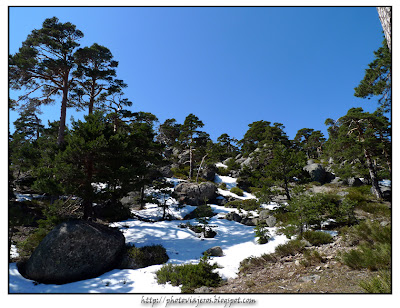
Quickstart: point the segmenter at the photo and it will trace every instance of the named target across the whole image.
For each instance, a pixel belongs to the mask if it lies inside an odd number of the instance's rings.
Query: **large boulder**
[[[266,209],[262,210],[259,214],[259,219],[262,220],[266,220],[270,215],[270,210]]]
[[[119,263],[125,248],[125,239],[123,235],[119,230],[92,222],[76,220],[62,223],[55,227],[42,241],[25,264],[19,267],[22,275],[27,278],[43,283],[62,284],[96,277],[106,272],[115,268]]]
[[[312,164],[308,164],[302,169],[308,172],[310,176],[312,181],[314,181],[318,182],[322,184],[331,182],[335,177],[332,173],[326,171],[326,170],[321,164],[315,163],[310,163]]]
[[[269,228],[270,227],[275,227],[277,221],[275,217],[271,215],[265,220],[265,221]]]
[[[182,204],[187,204],[196,206],[204,204],[205,200],[214,200],[217,196],[217,188],[214,183],[209,182],[205,182],[200,184],[194,183],[184,182],[179,184],[175,187],[174,194],[175,198]]]
[[[200,171],[200,177],[208,181],[214,181],[215,176],[217,169],[214,165],[208,165]]]

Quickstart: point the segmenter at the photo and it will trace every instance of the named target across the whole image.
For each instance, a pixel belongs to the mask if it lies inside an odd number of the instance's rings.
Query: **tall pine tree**
[[[72,71],[75,65],[73,56],[75,49],[79,46],[78,41],[83,37],[83,33],[74,25],[69,22],[63,23],[59,22],[58,18],[54,17],[45,20],[41,29],[32,31],[28,36],[17,53],[9,57],[9,73],[10,85],[12,89],[24,89],[28,92],[20,96],[18,100],[21,101],[29,99],[30,95],[40,89],[42,90],[42,96],[35,97],[42,104],[48,104],[54,102],[53,97],[59,95],[62,97],[61,104],[60,123],[57,143],[61,145],[64,141],[64,137],[67,107],[68,107],[69,92],[72,85]]]

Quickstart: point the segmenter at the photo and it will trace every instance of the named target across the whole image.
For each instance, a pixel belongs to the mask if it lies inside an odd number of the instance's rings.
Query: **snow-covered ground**
[[[211,258],[210,263],[217,263],[222,267],[216,270],[224,279],[233,278],[237,276],[240,262],[247,257],[260,255],[273,252],[277,245],[285,243],[288,239],[283,235],[276,235],[276,228],[269,228],[272,237],[268,243],[263,245],[258,244],[254,235],[254,227],[246,226],[236,222],[222,219],[227,213],[238,210],[210,204],[213,210],[217,215],[211,218],[209,224],[217,233],[216,237],[207,239],[199,237],[189,229],[180,227],[184,223],[189,222],[193,225],[197,224],[196,219],[188,220],[156,221],[162,216],[162,210],[153,204],[147,204],[145,209],[136,214],[156,222],[146,222],[132,219],[111,224],[119,228],[126,238],[126,243],[140,247],[155,244],[160,244],[164,246],[170,258],[168,263],[178,264],[199,262],[203,252],[214,246],[220,246],[223,250],[224,256]],[[14,262],[9,267],[9,293],[180,293],[180,287],[174,287],[169,284],[163,285],[157,284],[155,272],[163,266],[157,265],[135,270],[127,269],[110,271],[96,278],[61,285],[37,284],[30,280],[23,278],[19,273]],[[193,206],[179,207],[174,199],[170,198],[170,214],[181,219],[196,208]],[[224,182],[228,185],[236,185],[236,180],[232,178],[216,176],[216,182]],[[252,194],[247,194],[241,199],[255,198]],[[176,186],[180,181],[174,179],[168,179]],[[276,203],[263,206],[269,208],[275,207]]]

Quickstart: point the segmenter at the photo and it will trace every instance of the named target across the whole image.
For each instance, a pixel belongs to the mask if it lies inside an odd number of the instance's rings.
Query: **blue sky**
[[[365,100],[354,97],[354,89],[363,77],[364,71],[373,59],[373,51],[379,48],[383,39],[382,29],[375,7],[283,7],[173,8],[106,7],[102,8],[76,7],[10,7],[9,12],[9,53],[15,53],[32,30],[40,28],[45,19],[55,16],[62,22],[70,21],[86,35],[80,42],[82,48],[96,42],[109,48],[119,63],[117,75],[129,85],[124,94],[133,102],[132,110],[150,112],[156,115],[162,124],[166,118],[174,118],[181,124],[189,113],[197,115],[205,124],[203,130],[209,133],[214,141],[223,132],[241,140],[251,122],[262,120],[283,123],[290,138],[294,138],[297,131],[305,127],[320,130],[327,136],[325,119],[342,117],[351,107],[361,106],[367,111],[374,111],[378,105],[372,100]],[[58,120],[60,115],[60,102],[43,109],[42,120]],[[82,115],[69,108],[67,117],[82,118]],[[10,111],[10,124],[19,116]]]

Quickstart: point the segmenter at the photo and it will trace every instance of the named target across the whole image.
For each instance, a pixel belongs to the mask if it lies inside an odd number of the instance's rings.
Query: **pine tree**
[[[369,99],[374,96],[379,96],[380,107],[383,112],[387,112],[391,110],[392,95],[391,88],[391,53],[387,44],[386,39],[384,39],[380,48],[374,52],[375,58],[368,66],[370,67],[365,70],[365,76],[358,86],[354,89],[355,91],[354,95],[357,97],[365,98]]]
[[[113,55],[109,49],[96,43],[91,46],[79,49],[75,52],[74,56],[77,67],[73,74],[76,79],[77,87],[74,88],[74,95],[80,104],[79,105],[80,109],[88,108],[88,114],[92,114],[96,105],[98,106],[101,102],[105,102],[107,97],[120,92],[124,88],[127,86],[123,81],[115,78],[118,65],[117,61],[113,60]]]
[[[327,144],[328,155],[332,157],[335,161],[338,173],[347,166],[353,173],[357,171],[352,168],[355,164],[352,162],[357,162],[366,170],[371,181],[373,193],[379,199],[383,198],[378,182],[378,169],[387,169],[391,172],[391,158],[390,149],[391,147],[390,124],[387,118],[383,116],[381,112],[377,111],[373,113],[364,112],[362,108],[351,108],[346,115],[338,119],[336,122],[331,119],[326,120],[326,124],[330,126],[328,130],[330,135]]]
[[[326,139],[324,137],[321,131],[316,131],[313,129],[307,128],[303,128],[298,131],[294,139],[295,144],[302,150],[306,153],[308,159],[313,158],[317,158],[321,156],[322,152],[322,146]]]
[[[293,180],[294,177],[299,177],[301,174],[304,166],[306,162],[306,158],[304,153],[300,151],[297,151],[280,143],[274,143],[272,152],[268,147],[262,147],[260,152],[257,153],[261,157],[267,155],[266,164],[262,169],[261,172],[264,178],[273,180],[272,181],[282,187],[285,191],[286,196],[289,201],[291,198],[289,187],[289,183]]]
[[[60,123],[57,143],[61,145],[64,141],[66,114],[69,101],[69,92],[72,85],[72,71],[74,67],[74,59],[73,54],[76,48],[79,46],[78,41],[83,37],[83,33],[72,24],[68,22],[64,23],[59,22],[58,18],[54,17],[45,20],[41,29],[32,31],[28,36],[17,53],[9,56],[9,75],[10,85],[12,89],[24,89],[28,92],[19,97],[18,101],[29,100],[31,94],[41,89],[43,94],[35,99],[42,104],[49,104],[54,102],[53,96],[62,95],[61,106]]]
[[[193,178],[194,158],[194,153],[196,145],[203,143],[204,147],[207,144],[204,142],[208,137],[206,133],[198,130],[198,128],[203,128],[204,124],[198,117],[193,114],[189,114],[185,119],[184,123],[180,128],[181,131],[179,136],[179,140],[183,145],[185,147],[189,150],[189,179]]]
[[[178,124],[174,118],[170,118],[172,119],[166,119],[163,124],[160,125],[158,131],[157,140],[162,143],[170,147],[174,146],[177,142],[180,134],[180,130],[181,124]]]

